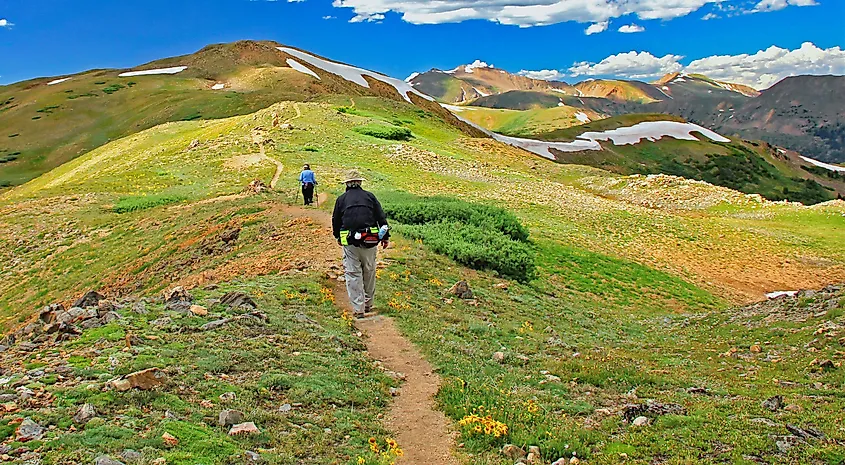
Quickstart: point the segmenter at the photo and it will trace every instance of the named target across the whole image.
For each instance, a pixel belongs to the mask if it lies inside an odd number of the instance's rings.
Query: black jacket
[[[341,230],[355,231],[371,227],[380,227],[388,224],[386,217],[381,205],[374,194],[364,190],[360,187],[350,187],[336,201],[332,217],[333,236],[339,240]]]

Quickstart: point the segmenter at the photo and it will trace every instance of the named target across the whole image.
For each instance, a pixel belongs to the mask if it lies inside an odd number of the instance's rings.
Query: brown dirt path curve
[[[442,381],[417,348],[400,333],[392,318],[379,315],[356,322],[356,327],[364,333],[366,346],[370,357],[381,362],[386,369],[405,375],[405,379],[387,414],[386,425],[405,454],[396,462],[409,465],[459,465],[453,453],[455,438],[450,422],[443,412],[437,410],[434,398]],[[295,216],[308,216],[325,228],[331,231],[331,218],[325,211],[290,207],[285,211]],[[336,281],[334,287],[335,302],[342,309],[352,313],[344,283]],[[329,258],[336,260],[339,256],[339,249],[330,236],[326,235],[325,247],[320,248]]]

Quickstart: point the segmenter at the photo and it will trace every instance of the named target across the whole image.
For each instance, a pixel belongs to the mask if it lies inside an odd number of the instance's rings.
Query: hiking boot
[[[367,317],[367,314],[365,313],[354,313],[354,318],[359,320],[363,319]]]

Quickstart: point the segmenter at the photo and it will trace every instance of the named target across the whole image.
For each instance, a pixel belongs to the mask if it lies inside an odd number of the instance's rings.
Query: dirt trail
[[[401,334],[391,318],[378,315],[356,322],[356,327],[365,333],[367,350],[371,358],[381,361],[386,369],[405,375],[405,380],[387,415],[386,424],[389,430],[396,435],[395,439],[406,454],[397,463],[412,465],[458,465],[459,461],[451,454],[455,439],[450,427],[450,422],[443,413],[435,408],[434,396],[438,391],[441,380],[416,347]],[[295,216],[307,216],[330,231],[331,217],[323,211],[292,207],[285,210]],[[344,283],[336,282],[334,288],[335,301],[340,308],[352,313]],[[325,247],[319,249],[331,259],[337,260],[339,249],[327,234]]]

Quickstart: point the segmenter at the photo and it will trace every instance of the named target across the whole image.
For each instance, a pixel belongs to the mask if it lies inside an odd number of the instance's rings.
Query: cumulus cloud
[[[643,20],[661,19],[665,20],[688,15],[709,4],[718,4],[726,0],[519,0],[441,0],[434,2],[426,0],[333,0],[334,7],[352,9],[355,14],[364,18],[392,11],[400,14],[403,20],[415,24],[451,23],[474,19],[487,20],[503,24],[527,27],[553,24],[572,21],[593,24],[593,30],[606,21],[628,15],[635,15]],[[790,2],[808,0],[785,0]]]
[[[10,22],[6,19],[0,19],[0,27],[10,27],[14,25],[14,24]]]
[[[639,25],[635,24],[631,24],[629,25],[625,25],[621,26],[618,30],[618,32],[623,33],[637,33],[645,31],[645,28]]]
[[[363,15],[359,14],[349,20],[350,23],[371,22],[379,22],[385,19],[384,14],[377,14]]]
[[[761,0],[754,8],[751,12],[761,12],[781,10],[789,6],[797,6],[801,7],[818,5],[817,0]]]
[[[567,74],[558,70],[520,70],[517,74],[528,77],[534,79],[550,81],[557,81],[562,80]]]
[[[521,70],[519,74],[537,79],[552,80],[561,80],[565,77],[613,77],[630,79],[651,80],[668,73],[679,72],[704,74],[713,79],[746,85],[759,89],[766,89],[786,77],[798,75],[845,75],[845,51],[838,46],[826,49],[822,49],[807,41],[800,48],[789,50],[775,46],[750,54],[712,56],[694,60],[687,65],[681,64],[682,56],[669,54],[662,57],[657,57],[648,52],[629,52],[610,56],[598,62],[577,62],[565,72],[561,70]]]
[[[747,54],[716,56],[707,57],[693,61],[685,68],[685,72],[705,74],[714,79],[744,84],[760,89],[765,89],[786,77],[805,74],[820,75],[832,74],[845,76],[845,51],[837,46],[826,49],[822,49],[809,42],[805,42],[799,49],[790,50],[774,46],[751,55]]]
[[[571,77],[588,76],[613,76],[632,79],[651,79],[667,73],[682,71],[683,65],[679,62],[682,56],[668,54],[659,58],[648,52],[638,52],[632,51],[610,56],[598,63],[584,62],[578,62],[568,69]]]
[[[597,23],[595,23],[586,28],[585,33],[587,35],[591,35],[599,33],[606,31],[609,25],[609,21],[604,21]]]

